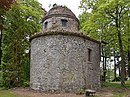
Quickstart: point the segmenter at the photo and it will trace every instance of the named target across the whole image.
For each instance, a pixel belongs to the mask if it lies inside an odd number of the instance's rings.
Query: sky
[[[64,5],[68,7],[70,10],[71,8],[71,10],[78,18],[79,14],[81,14],[82,11],[78,8],[80,4],[80,1],[82,0],[39,0],[37,1],[41,3],[43,8],[45,8],[46,11],[50,11],[49,10],[52,6],[49,8],[50,3],[51,5],[55,4],[55,3],[59,5],[63,5],[64,7]]]

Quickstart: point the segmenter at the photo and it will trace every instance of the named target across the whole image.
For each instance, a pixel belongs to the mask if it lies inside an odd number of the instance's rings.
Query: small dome
[[[67,17],[75,19],[79,22],[79,21],[73,12],[65,6],[58,6],[51,8],[48,13],[47,13],[43,19],[43,21],[48,18],[49,18],[53,16],[60,16]]]
[[[42,21],[43,25],[43,31],[55,30],[60,31],[62,30],[67,31],[71,31],[69,32],[78,31],[79,29],[79,21],[75,15],[71,10],[64,6],[55,6],[49,10],[45,16],[45,18],[44,16]]]

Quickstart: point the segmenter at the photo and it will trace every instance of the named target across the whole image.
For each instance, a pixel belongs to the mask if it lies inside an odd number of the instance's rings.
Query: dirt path
[[[71,93],[45,93],[43,92],[41,93],[37,91],[34,91],[28,88],[16,88],[11,90],[17,95],[20,95],[24,97],[85,97],[84,94],[80,95],[75,94]],[[119,93],[127,92],[129,94],[125,97],[130,97],[130,90],[126,89],[115,89],[103,88],[101,89],[96,92],[96,96],[99,97],[112,97],[114,92]]]
[[[43,93],[42,91],[42,93],[28,89],[19,88],[11,90],[17,95],[25,96],[30,97],[84,97],[84,95],[78,95],[70,93],[56,93],[58,94],[52,93]]]
[[[103,88],[98,90],[97,89],[96,95],[99,97],[112,97],[113,95],[112,91],[108,90],[110,89]]]
[[[125,97],[130,97],[129,94],[130,96],[130,90],[129,89],[125,89],[121,88],[123,89],[119,89],[107,88],[102,88],[99,90],[98,91],[96,94],[98,97],[112,97],[114,94],[119,93],[125,93],[129,95],[126,96],[122,96]],[[117,97],[123,97],[121,96],[114,96]]]

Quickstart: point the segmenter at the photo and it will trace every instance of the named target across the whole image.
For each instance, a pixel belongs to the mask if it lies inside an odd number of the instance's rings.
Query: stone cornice
[[[75,19],[78,23],[79,25],[79,20],[74,16],[66,14],[50,14],[52,15],[48,15],[43,18],[42,21],[43,22],[47,19],[53,17],[65,17]]]
[[[92,38],[91,38],[88,36],[80,32],[70,32],[66,31],[68,32],[60,31],[62,32],[58,31],[60,32],[56,31],[45,31],[47,32],[43,32],[37,33],[32,36],[31,35],[30,41],[31,41],[35,38],[46,36],[53,35],[59,35],[70,36],[74,36],[81,37],[94,42],[100,44],[100,42]]]

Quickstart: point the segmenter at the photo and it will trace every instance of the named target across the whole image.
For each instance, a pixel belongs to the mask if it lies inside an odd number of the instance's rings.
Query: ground
[[[48,93],[35,91],[29,88],[15,88],[7,90],[2,90],[4,89],[0,88],[0,97],[85,97],[85,95],[83,94],[80,95],[75,93],[63,93],[65,92],[58,93],[54,92]],[[120,82],[114,82],[104,83],[102,84],[102,88],[101,88],[97,90],[96,89],[96,93],[94,97],[130,97],[130,81],[127,81],[126,84],[126,88],[121,87]],[[84,90],[80,91],[80,92],[84,92],[82,91]]]
[[[41,92],[41,93],[37,91],[34,91],[28,88],[14,88],[16,89],[11,89],[11,90],[15,95],[19,95],[21,97],[21,96],[24,97],[85,97],[84,94],[78,95],[80,94],[68,93],[47,93]],[[130,97],[130,90],[128,89],[122,88],[124,89],[118,89],[106,88],[102,88],[98,90],[97,91],[95,97]]]
[[[24,89],[26,88],[22,89],[24,88],[18,88],[11,90],[17,95],[21,95],[27,97],[25,96],[30,97],[84,97],[84,95],[79,95],[72,93],[47,93],[35,91],[28,88]]]

